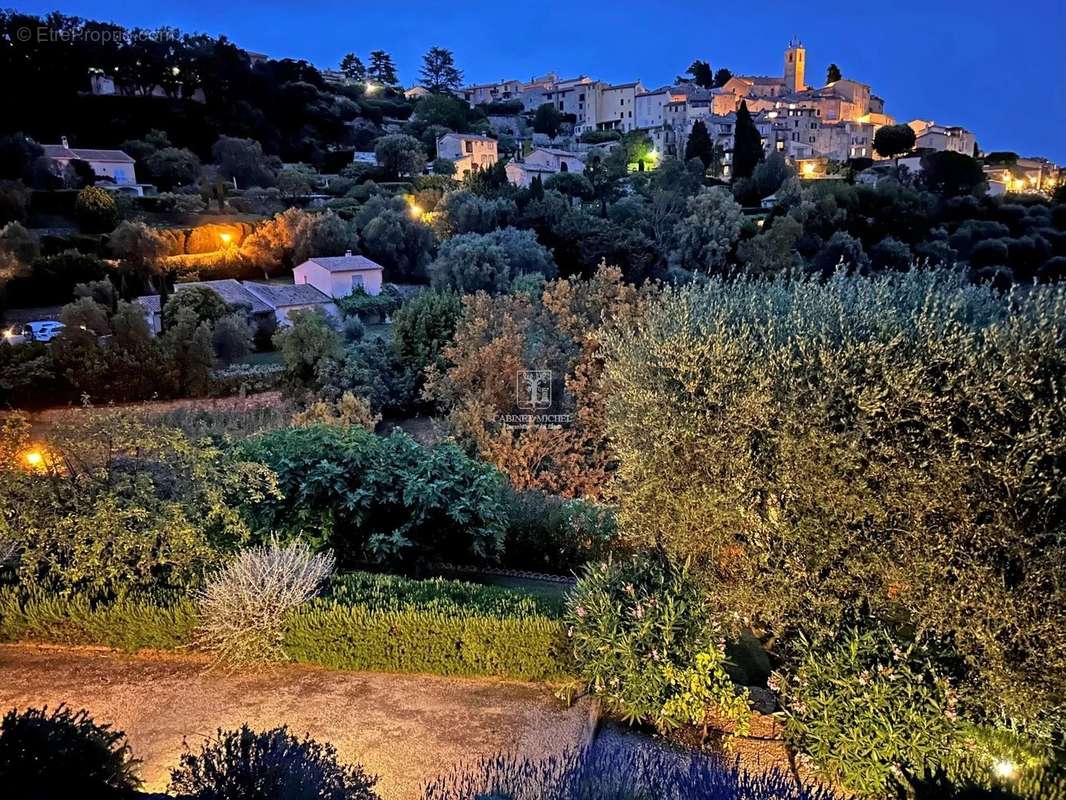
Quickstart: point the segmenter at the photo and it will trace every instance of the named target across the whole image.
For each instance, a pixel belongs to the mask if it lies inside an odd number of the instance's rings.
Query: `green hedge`
[[[411,610],[430,611],[457,617],[484,616],[496,618],[539,616],[558,618],[562,616],[563,601],[511,589],[459,580],[439,578],[413,580],[393,575],[364,572],[351,572],[340,575],[333,580],[327,598],[349,606],[360,606],[372,611],[396,611]]]
[[[142,649],[175,649],[189,644],[198,621],[195,606],[187,600],[164,604],[138,600],[124,600],[102,605],[81,598],[65,599],[35,594],[28,596],[13,589],[5,589],[0,595],[0,642],[28,641],[74,645],[102,645],[130,652]]]
[[[550,602],[502,589],[446,580],[414,581],[383,575],[352,574],[339,577],[329,597],[314,601],[290,619],[283,646],[294,661],[347,670],[410,672],[471,676],[482,675],[527,680],[553,680],[568,677],[565,630]],[[23,594],[11,588],[0,592],[0,642],[30,641],[72,645],[102,645],[130,652],[145,649],[175,650],[192,644],[198,621],[195,605],[186,599],[167,602],[133,599],[98,605],[80,598],[65,599]]]
[[[489,675],[526,680],[550,680],[563,678],[568,675],[563,658],[566,645],[565,631],[561,622],[537,616],[502,618],[483,616],[457,617],[431,611],[409,610],[393,612],[373,612],[361,607],[326,601],[318,601],[291,619],[285,635],[285,650],[295,660],[339,669],[431,673],[446,675]]]

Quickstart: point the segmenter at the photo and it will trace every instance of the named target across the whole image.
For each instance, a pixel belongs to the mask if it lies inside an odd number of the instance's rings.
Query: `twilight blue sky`
[[[972,128],[983,149],[1007,149],[1066,161],[1066,0],[928,0],[914,3],[888,2],[868,4],[868,9],[837,0],[750,3],[661,0],[573,0],[547,3],[402,0],[367,2],[332,0],[185,0],[136,4],[117,0],[54,0],[50,2],[0,1],[21,11],[41,14],[52,10],[132,26],[174,25],[188,31],[226,35],[238,45],[276,57],[305,58],[320,67],[334,66],[350,50],[364,57],[373,48],[392,52],[404,84],[416,83],[420,55],[434,44],[453,49],[468,82],[527,77],[553,70],[566,75],[587,74],[610,81],[641,79],[648,87],[669,82],[697,57],[740,73],[780,74],[783,47],[794,32],[808,48],[808,83],[820,82],[830,61],[839,64],[845,76],[869,83],[886,101],[886,110],[902,121],[918,117]]]

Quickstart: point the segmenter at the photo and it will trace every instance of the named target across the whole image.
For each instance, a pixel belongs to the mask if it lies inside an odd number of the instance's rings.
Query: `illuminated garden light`
[[[1008,759],[1001,759],[996,761],[993,767],[993,771],[997,778],[1004,780],[1009,780],[1014,778],[1017,772],[1017,765],[1012,761]]]
[[[35,469],[41,467],[44,462],[43,454],[38,450],[34,449],[25,453],[24,458],[25,461],[28,466]]]

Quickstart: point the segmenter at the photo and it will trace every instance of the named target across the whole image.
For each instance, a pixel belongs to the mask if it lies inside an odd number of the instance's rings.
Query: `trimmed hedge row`
[[[461,614],[414,608],[379,610],[326,599],[315,601],[291,617],[285,634],[284,651],[295,661],[346,670],[418,672],[452,676],[493,676],[524,680],[558,680],[568,677],[565,629],[560,621],[538,614],[499,616],[489,612],[465,611]],[[11,589],[0,592],[0,642],[30,641],[71,645],[102,645],[129,652],[144,649],[174,650],[192,645],[198,621],[197,609],[188,599],[164,604],[129,599],[97,606],[85,600],[21,596]]]
[[[70,645],[101,645],[129,652],[144,649],[172,650],[188,645],[199,620],[195,607],[188,599],[165,604],[134,600],[122,600],[104,605],[96,604],[82,598],[64,599],[35,593],[28,596],[13,589],[6,589],[0,593],[0,642],[28,641]]]
[[[415,580],[389,574],[378,574],[367,572],[347,572],[334,578],[326,595],[328,599],[350,606],[361,606],[373,611],[401,611],[411,609],[436,612],[451,617],[487,616],[497,618],[539,616],[558,618],[562,616],[564,604],[561,599],[553,599],[501,587],[474,583],[469,581],[439,578]]]
[[[339,669],[430,673],[452,676],[490,675],[525,680],[556,680],[569,677],[565,666],[566,636],[562,622],[538,616],[503,618],[476,616],[457,617],[432,611],[415,610],[376,612],[361,607],[317,600],[306,610],[292,617],[286,631],[284,649],[295,660]]]

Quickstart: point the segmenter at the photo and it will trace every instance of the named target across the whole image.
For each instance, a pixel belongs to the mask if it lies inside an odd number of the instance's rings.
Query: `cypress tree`
[[[733,161],[733,179],[751,177],[757,164],[764,159],[764,152],[761,140],[761,136],[753,121],[745,101],[742,101],[737,112],[734,140]]]
[[[701,120],[697,120],[694,124],[685,146],[685,162],[697,157],[702,162],[705,170],[709,168],[714,158],[714,145],[710,137],[705,123]]]

